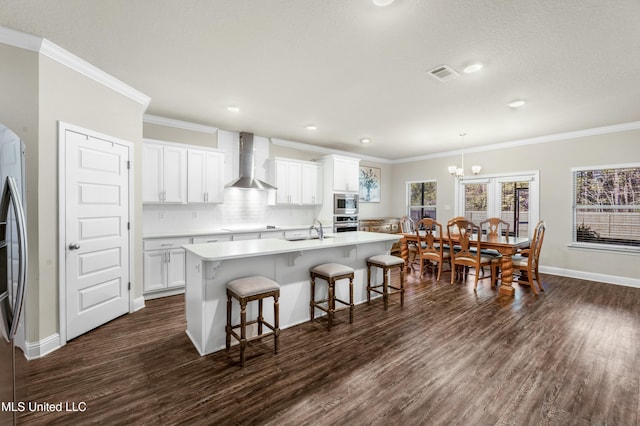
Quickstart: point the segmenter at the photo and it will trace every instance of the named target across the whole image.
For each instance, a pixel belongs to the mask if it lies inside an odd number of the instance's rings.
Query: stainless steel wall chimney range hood
[[[240,142],[239,149],[239,177],[235,180],[225,185],[225,188],[256,189],[263,190],[277,189],[276,187],[255,178],[254,142],[252,133],[241,132],[239,138]]]

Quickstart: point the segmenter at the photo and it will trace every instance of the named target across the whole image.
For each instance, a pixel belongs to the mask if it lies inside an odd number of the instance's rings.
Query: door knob
[[[77,243],[73,243],[69,244],[69,249],[72,250],[76,250],[80,248],[80,245]]]

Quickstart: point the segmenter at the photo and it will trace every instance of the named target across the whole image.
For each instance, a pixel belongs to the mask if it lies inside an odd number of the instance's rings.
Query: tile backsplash
[[[225,189],[224,204],[185,204],[181,205],[167,204],[145,204],[143,208],[143,235],[202,232],[223,228],[227,226],[250,225],[300,225],[311,224],[319,212],[319,207],[311,206],[268,206],[268,191]]]

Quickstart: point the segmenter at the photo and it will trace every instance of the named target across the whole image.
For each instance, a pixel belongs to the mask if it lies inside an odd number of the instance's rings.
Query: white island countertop
[[[322,239],[312,239],[292,241],[281,239],[261,239],[184,245],[183,248],[205,261],[214,261],[287,253],[329,248],[399,240],[403,236],[396,234],[389,234],[357,231],[331,234]]]

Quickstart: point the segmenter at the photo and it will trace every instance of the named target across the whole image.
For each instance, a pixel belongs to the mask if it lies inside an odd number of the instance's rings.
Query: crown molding
[[[150,103],[151,98],[75,55],[46,39],[29,34],[24,33],[8,28],[0,26],[0,43],[36,52],[53,60],[109,88],[142,105],[146,111]]]
[[[599,135],[628,131],[640,129],[640,120],[634,122],[624,123],[588,129],[567,132],[531,138],[474,147],[419,156],[393,160],[392,163],[396,164],[426,160],[452,156],[461,154],[462,152],[466,153],[483,152],[511,148],[522,146],[552,142]]]
[[[218,128],[210,126],[204,125],[163,117],[153,115],[145,114],[143,118],[143,122],[153,124],[176,128],[186,130],[194,131],[202,133],[215,134],[218,132]]]
[[[0,26],[0,43],[36,52],[39,52],[43,39],[34,35],[29,34],[14,30],[6,27]]]
[[[322,154],[329,154],[340,155],[379,163],[392,164],[393,160],[377,157],[365,155],[361,155],[351,152],[328,148],[314,145],[274,138],[269,138],[272,144],[296,149],[300,150],[316,152]]]

